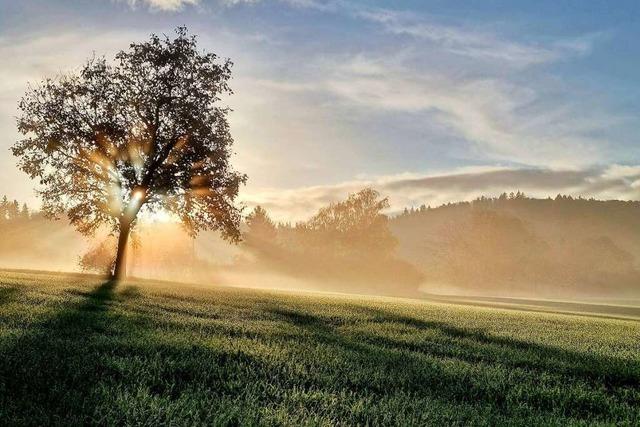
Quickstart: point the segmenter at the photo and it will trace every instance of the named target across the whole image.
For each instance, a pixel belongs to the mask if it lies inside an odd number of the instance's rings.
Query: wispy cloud
[[[531,166],[564,167],[574,168],[602,162],[610,142],[601,136],[614,125],[620,125],[626,118],[613,115],[595,105],[574,102],[560,89],[545,87],[543,83],[526,85],[495,76],[471,78],[454,76],[425,67],[407,65],[403,55],[373,57],[361,54],[350,56],[324,57],[308,65],[307,79],[299,81],[262,81],[262,87],[274,92],[273,98],[286,97],[299,92],[320,93],[331,97],[345,108],[339,114],[348,114],[350,108],[354,114],[403,113],[421,116],[425,123],[436,124],[452,137],[465,140],[480,156],[489,160],[507,161]],[[429,145],[428,135],[424,137],[425,151]]]
[[[624,122],[627,118],[607,112],[600,101],[591,105],[548,76],[524,80],[520,76],[524,68],[589,54],[603,34],[597,33],[567,38],[544,38],[545,42],[528,42],[516,41],[495,31],[479,30],[468,26],[439,23],[425,15],[372,7],[348,1],[292,1],[297,5],[346,15],[378,25],[387,33],[409,36],[406,40],[394,40],[395,53],[372,51],[344,54],[324,54],[296,66],[305,79],[271,82],[272,90],[289,96],[293,90],[327,94],[359,114],[377,111],[422,115],[424,121],[448,130],[449,136],[466,140],[479,156],[491,160],[508,161],[532,166],[577,167],[602,162],[613,141],[605,137],[607,130]],[[460,64],[460,57],[467,58],[466,62]]]
[[[2,122],[6,120],[13,122],[18,100],[29,84],[36,84],[46,77],[54,77],[60,74],[79,69],[92,54],[99,56],[114,53],[120,49],[127,46],[129,42],[147,35],[131,31],[112,31],[99,33],[79,32],[60,32],[56,34],[23,37],[17,36],[10,36],[0,37],[0,58],[12,58],[11,67],[0,67],[0,131],[4,130],[1,126]],[[0,135],[6,135],[6,132],[0,132]]]
[[[343,1],[329,0],[325,1],[317,0],[281,0],[277,1],[270,1],[273,3],[281,3],[292,7],[301,8],[313,9],[321,11],[336,11],[341,8]],[[266,3],[269,1],[263,0],[218,0],[219,3],[225,6],[230,7],[244,5],[252,5],[262,3]]]
[[[499,66],[508,66],[518,69],[583,55],[589,54],[597,41],[603,38],[603,33],[593,33],[571,38],[546,40],[542,42],[531,42],[515,41],[498,33],[465,25],[442,24],[426,16],[407,11],[373,7],[360,3],[343,0],[280,0],[280,2],[290,6],[346,15],[361,20],[377,24],[387,33],[408,36],[435,45],[447,52],[479,61],[487,61]],[[261,0],[221,0],[225,5],[232,6],[242,4],[254,4],[264,2]]]
[[[147,6],[150,10],[165,11],[177,11],[182,9],[183,7],[196,5],[200,3],[200,0],[115,0],[118,1],[123,1],[127,3],[130,7],[136,7],[140,5]]]
[[[386,9],[375,9],[358,8],[354,9],[355,15],[363,19],[380,24],[387,32],[398,35],[406,35],[439,45],[443,49],[454,54],[468,57],[477,60],[488,61],[517,68],[523,68],[529,66],[553,61],[570,56],[589,54],[596,36],[592,35],[566,40],[558,40],[545,44],[523,43],[510,40],[493,33],[460,26],[444,25],[431,21],[411,13],[394,11]]]
[[[497,196],[503,192],[522,191],[530,196],[543,198],[552,197],[558,194],[606,199],[637,200],[640,196],[640,166],[611,165],[607,167],[597,167],[578,170],[528,169],[521,169],[494,167],[465,168],[437,174],[401,174],[346,182],[329,186],[317,186],[286,190],[267,189],[244,195],[244,199],[248,206],[263,205],[276,219],[284,221],[293,221],[304,220],[328,203],[342,199],[347,195],[367,186],[375,188],[390,199],[390,213],[400,212],[404,207],[417,207],[422,204],[437,206],[448,202],[469,201],[481,196]]]
[[[93,33],[79,32],[61,32],[36,36],[8,36],[0,37],[0,58],[11,58],[11,66],[0,66],[0,169],[6,173],[3,177],[6,184],[3,188],[0,182],[0,194],[5,194],[28,201],[33,207],[39,203],[33,198],[33,183],[29,181],[26,176],[15,167],[15,158],[9,154],[8,148],[19,138],[15,123],[18,102],[30,83],[36,85],[45,77],[52,77],[78,69],[94,51],[96,55],[112,54],[129,43],[144,36],[127,31]]]

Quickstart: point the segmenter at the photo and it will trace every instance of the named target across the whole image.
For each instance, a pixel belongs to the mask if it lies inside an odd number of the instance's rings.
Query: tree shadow
[[[20,291],[20,287],[16,286],[10,286],[8,287],[0,287],[0,305],[5,304],[13,300],[17,295]]]
[[[260,384],[267,381],[259,375],[270,371],[265,363],[247,354],[213,349],[197,341],[183,342],[173,336],[163,339],[170,332],[163,330],[156,334],[162,317],[150,319],[136,310],[139,304],[128,305],[128,301],[141,295],[136,287],[128,286],[116,291],[121,285],[108,280],[89,291],[73,290],[63,292],[83,299],[79,303],[65,305],[19,335],[5,336],[0,342],[0,425],[88,425],[173,424],[172,412],[166,407],[173,404],[178,408],[186,401],[193,405],[182,413],[184,424],[209,424],[202,421],[211,418],[211,424],[236,425],[252,416],[246,405],[235,405],[234,398],[242,392],[235,380],[239,371],[252,376],[242,384]],[[224,422],[215,421],[219,413]],[[254,406],[253,414],[260,413]]]
[[[18,424],[46,424],[53,419],[65,419],[70,422],[82,422],[87,420],[67,418],[67,414],[90,414],[92,409],[84,405],[94,384],[86,379],[94,377],[101,368],[93,343],[103,334],[115,332],[110,327],[109,306],[114,298],[115,281],[106,281],[89,292],[82,293],[85,299],[78,304],[66,306],[32,326],[21,334],[6,336],[0,344],[0,418],[8,417]]]
[[[633,407],[639,403],[640,361],[576,352],[552,346],[488,334],[484,331],[455,327],[444,322],[428,321],[373,308],[359,307],[360,311],[368,316],[364,322],[402,326],[409,329],[410,341],[396,336],[390,337],[376,332],[375,328],[364,332],[343,332],[338,328],[344,325],[341,321],[290,309],[274,308],[266,310],[271,314],[304,330],[311,341],[327,343],[336,349],[335,357],[341,354],[356,366],[365,367],[370,373],[385,372],[385,382],[376,383],[366,379],[356,384],[347,380],[344,385],[354,391],[370,390],[383,395],[404,392],[462,403],[476,403],[493,407],[505,414],[510,414],[519,407],[530,407],[542,414],[560,414],[586,420],[598,415],[609,421],[620,415],[612,408],[612,402]],[[510,375],[522,377],[523,381],[532,383],[527,395],[519,395],[515,400],[507,397],[511,389],[515,390],[523,385],[511,379],[501,385],[495,378],[482,382],[478,368],[488,371],[506,369]],[[561,400],[556,394],[542,392],[536,389],[538,380],[559,388],[574,386],[581,389],[584,394],[568,392]],[[423,338],[415,340],[415,332],[426,332]]]
[[[458,357],[473,362],[485,361],[500,362],[515,368],[524,368],[569,375],[589,380],[607,387],[624,386],[640,386],[640,362],[633,362],[610,356],[606,357],[572,351],[558,347],[501,336],[491,335],[480,329],[472,330],[455,327],[443,322],[427,321],[380,310],[368,309],[373,316],[373,322],[392,322],[406,325],[419,330],[433,329],[450,338],[457,340],[456,345],[465,350]],[[372,337],[373,341],[380,340],[379,342],[420,352],[424,347],[420,345],[415,346],[394,340],[385,340],[378,337]],[[484,345],[500,351],[483,351],[479,345]],[[531,357],[513,357],[518,355]]]
[[[638,404],[639,362],[574,352],[550,346],[492,335],[482,330],[455,327],[445,322],[429,321],[384,309],[356,306],[343,306],[347,311],[333,315],[318,314],[284,303],[273,306],[253,305],[255,328],[216,315],[193,320],[189,310],[165,309],[152,300],[129,302],[140,295],[134,286],[116,290],[115,282],[106,282],[87,292],[71,292],[82,300],[65,306],[20,334],[0,341],[0,424],[84,424],[171,423],[177,413],[184,424],[260,424],[260,415],[265,408],[283,405],[288,420],[296,420],[296,408],[287,398],[313,393],[345,399],[336,409],[319,402],[316,410],[328,413],[332,420],[355,416],[349,405],[362,400],[382,405],[386,402],[441,402],[452,410],[472,407],[481,420],[513,420],[522,415],[543,417],[533,421],[565,420],[622,422]],[[365,411],[350,420],[355,424],[372,424],[371,414]],[[262,328],[265,320],[280,325],[282,321],[291,327]],[[410,406],[406,410],[411,418],[420,407]],[[289,355],[286,359],[271,359],[280,352]],[[220,342],[234,343],[221,348]]]

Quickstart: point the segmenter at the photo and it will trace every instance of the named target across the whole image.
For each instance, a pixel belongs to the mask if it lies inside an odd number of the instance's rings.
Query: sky
[[[8,148],[19,138],[15,125],[18,101],[29,83],[36,84],[43,78],[76,71],[92,55],[111,57],[131,42],[146,40],[151,33],[170,35],[182,24],[199,37],[200,47],[233,61],[232,95],[223,101],[233,109],[230,118],[236,168],[250,177],[240,196],[247,207],[262,203],[278,220],[302,220],[321,206],[368,185],[390,198],[391,212],[423,204],[432,205],[519,190],[536,197],[552,197],[559,193],[606,199],[640,199],[640,43],[640,4],[636,1],[495,1],[217,0],[0,0],[0,193],[38,207],[34,184],[17,166]]]

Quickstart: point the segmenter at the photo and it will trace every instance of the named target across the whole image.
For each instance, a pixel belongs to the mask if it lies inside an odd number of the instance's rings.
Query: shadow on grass
[[[20,288],[16,286],[13,286],[9,287],[4,287],[0,288],[0,305],[5,304],[11,301],[16,297],[20,290]]]
[[[90,292],[82,293],[85,299],[76,305],[68,306],[35,324],[21,334],[4,338],[0,345],[0,418],[19,424],[35,424],[65,419],[69,422],[83,422],[87,419],[66,418],[68,414],[85,414],[92,409],[85,406],[88,402],[87,398],[94,384],[89,379],[100,378],[100,363],[92,343],[99,336],[110,332],[108,308],[114,297],[115,282],[107,281]]]
[[[225,375],[231,377],[251,366],[262,372],[269,370],[250,356],[239,353],[231,355],[192,342],[166,339],[163,331],[154,330],[153,321],[131,309],[135,304],[116,310],[112,309],[115,305],[140,297],[139,291],[133,286],[124,287],[116,293],[116,282],[108,281],[87,292],[74,289],[62,292],[82,300],[75,304],[69,303],[39,322],[33,324],[19,335],[5,336],[0,343],[0,425],[157,425],[176,424],[237,425],[240,419],[252,421],[251,415],[241,413],[247,408],[223,397],[243,392],[237,383],[224,381]],[[180,414],[170,411],[167,406],[183,398],[191,405]]]
[[[366,379],[355,384],[348,379],[344,385],[354,391],[370,389],[377,393],[385,394],[394,389],[418,395],[425,395],[457,402],[477,403],[491,406],[506,414],[527,407],[543,414],[557,414],[588,420],[597,415],[610,422],[622,414],[614,405],[636,407],[635,416],[639,416],[638,405],[640,401],[640,362],[571,351],[556,347],[487,334],[483,331],[458,328],[442,322],[428,321],[371,308],[359,307],[360,311],[368,316],[367,322],[375,324],[393,324],[429,334],[418,340],[414,332],[410,332],[408,340],[377,333],[373,330],[354,333],[340,333],[341,321],[283,308],[269,309],[268,312],[306,331],[303,335],[315,342],[322,342],[337,349],[335,358],[342,350],[356,368],[369,369],[371,373],[385,372],[385,380],[377,384]],[[499,380],[500,373],[490,374],[494,368],[506,370],[512,377],[505,382]],[[457,371],[452,364],[467,365]],[[508,395],[519,388],[521,392]],[[477,369],[487,370],[484,374]]]
[[[580,353],[556,347],[505,337],[490,335],[481,330],[472,330],[455,327],[442,322],[427,321],[378,310],[366,309],[371,313],[373,322],[389,322],[402,324],[420,330],[430,329],[435,330],[455,341],[460,350],[457,357],[470,362],[489,361],[509,365],[515,368],[532,369],[583,378],[608,387],[621,386],[640,386],[640,363],[613,357],[596,356],[585,353]],[[439,351],[428,345],[415,345],[371,335],[368,340],[392,347],[403,348],[413,351],[429,350],[435,354]],[[448,352],[442,352],[445,357]]]
[[[543,421],[624,422],[640,415],[639,362],[581,353],[503,337],[367,307],[344,307],[350,311],[357,310],[356,317],[318,315],[283,305],[255,308],[256,326],[246,319],[221,318],[217,315],[196,318],[187,308],[165,307],[150,299],[114,311],[114,305],[141,296],[135,287],[126,287],[115,292],[115,282],[105,282],[89,292],[72,291],[73,298],[82,297],[80,302],[66,306],[18,336],[6,338],[0,343],[0,424],[48,425],[53,424],[259,424],[266,408],[282,407],[286,417],[279,422],[293,424],[302,410],[327,414],[328,420],[350,424],[376,424],[375,406],[382,402],[397,402],[397,406],[380,409],[378,421],[404,413],[409,421],[418,419],[425,403],[437,401],[454,411],[451,420],[462,422],[454,413],[463,406],[477,408],[477,415],[488,424],[496,421],[533,419],[533,424]],[[258,328],[262,320],[284,322],[281,332]],[[286,400],[305,395],[331,396],[325,401]],[[374,402],[366,411],[358,413],[358,403]],[[143,313],[152,308],[150,317]],[[273,355],[289,355],[279,359]]]

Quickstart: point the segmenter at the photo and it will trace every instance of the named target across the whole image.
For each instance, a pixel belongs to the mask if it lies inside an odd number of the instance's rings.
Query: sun
[[[165,224],[172,223],[178,223],[179,219],[176,215],[164,209],[161,209],[156,211],[150,211],[146,210],[143,212],[141,212],[139,218],[141,222],[146,224],[161,223]]]

